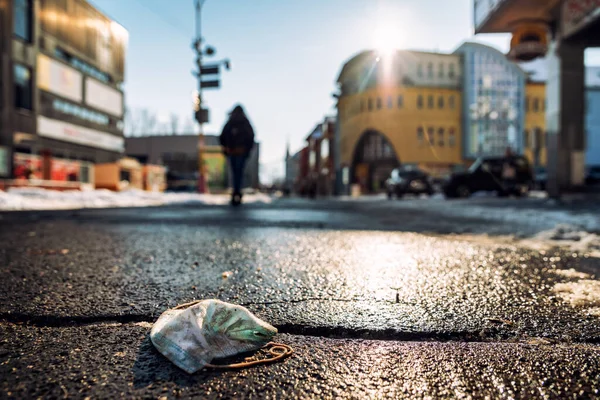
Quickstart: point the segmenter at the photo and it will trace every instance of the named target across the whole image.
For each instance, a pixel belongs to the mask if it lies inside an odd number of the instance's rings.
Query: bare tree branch
[[[173,135],[177,135],[179,132],[179,116],[173,113],[172,113],[170,117],[170,134]]]
[[[142,135],[151,135],[156,133],[157,127],[157,118],[155,114],[150,112],[148,109],[142,109],[140,112],[141,127]]]
[[[183,129],[183,133],[188,135],[193,134],[194,134],[194,123],[191,118],[187,118],[185,121],[185,123]]]

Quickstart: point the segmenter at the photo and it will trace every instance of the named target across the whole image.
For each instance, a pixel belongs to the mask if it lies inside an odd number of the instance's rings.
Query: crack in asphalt
[[[65,327],[74,327],[106,323],[119,323],[124,324],[140,322],[152,322],[157,318],[144,314],[103,315],[89,316],[65,316],[43,315],[30,315],[22,313],[0,313],[0,321],[18,324],[23,324],[38,327],[50,327],[54,328]]]
[[[279,333],[300,336],[308,336],[320,338],[362,340],[397,341],[447,342],[451,341],[488,343],[493,342],[517,342],[530,340],[536,338],[525,335],[521,335],[505,327],[488,327],[472,331],[405,331],[391,328],[385,329],[360,329],[337,326],[312,326],[301,324],[286,323],[275,325]],[[115,324],[126,325],[144,323],[149,328],[155,321],[157,316],[142,314],[79,316],[30,315],[22,313],[0,313],[0,324],[4,323],[45,328],[62,328],[96,326]],[[600,337],[581,341],[576,340],[562,341],[554,339],[544,338],[543,343],[548,344],[571,343],[600,344]]]

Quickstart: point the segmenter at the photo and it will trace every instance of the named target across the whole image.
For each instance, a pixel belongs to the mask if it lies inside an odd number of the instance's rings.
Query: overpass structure
[[[561,192],[573,190],[584,184],[586,139],[585,124],[585,77],[584,54],[586,47],[600,47],[600,0],[474,0],[474,21],[475,33],[512,33],[509,57],[517,61],[528,61],[541,57],[546,58],[548,72],[546,116],[548,155],[548,192],[553,197],[558,197]]]

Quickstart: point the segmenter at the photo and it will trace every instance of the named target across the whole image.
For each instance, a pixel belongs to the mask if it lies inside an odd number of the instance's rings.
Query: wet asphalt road
[[[173,207],[0,214],[0,270],[3,280],[0,296],[0,397],[166,397],[435,398],[600,398],[600,300],[590,292],[600,289],[600,259],[559,250],[536,252],[511,243],[463,238],[447,233],[531,234],[546,227],[543,214],[538,225],[509,218],[490,224],[487,213],[510,213],[513,209],[551,207],[537,200],[504,203],[474,199],[447,206],[480,208],[484,211],[469,217],[429,205],[401,208],[397,204],[379,201],[319,201],[289,200],[232,210],[227,207]],[[292,345],[298,354],[282,363],[235,372],[201,372],[191,377],[176,368],[154,350],[148,339],[149,327],[165,309],[197,298],[217,298],[243,305],[280,329],[278,340]],[[594,206],[579,206],[576,211],[596,216]]]

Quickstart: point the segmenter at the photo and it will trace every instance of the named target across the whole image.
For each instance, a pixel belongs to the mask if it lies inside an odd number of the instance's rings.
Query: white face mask
[[[180,368],[189,373],[193,373],[201,369],[214,359],[228,357],[239,353],[258,350],[268,343],[277,332],[276,328],[256,317],[244,307],[223,302],[219,300],[202,300],[187,307],[183,306],[165,311],[159,318],[153,326],[150,335],[151,341],[158,351]]]

